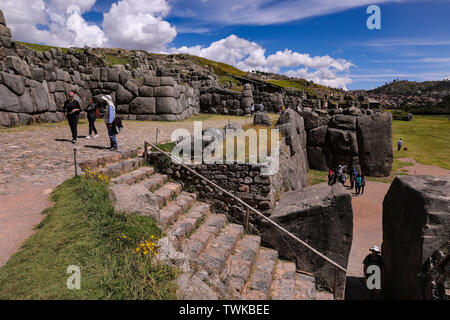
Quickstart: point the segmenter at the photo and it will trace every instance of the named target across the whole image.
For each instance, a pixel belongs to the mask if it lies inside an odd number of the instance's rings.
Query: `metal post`
[[[155,145],[158,145],[158,138],[159,132],[159,128],[157,128],[156,131],[156,141]]]
[[[333,296],[334,300],[337,300],[337,281],[338,271],[337,267],[335,267],[334,278],[333,292]]]
[[[146,142],[144,142],[144,162],[146,166],[148,163],[148,143]]]
[[[246,211],[245,220],[245,231],[248,232],[249,220],[249,210],[247,207]]]
[[[77,150],[78,149],[74,148],[74,160],[75,172],[75,176],[78,177],[77,159]]]

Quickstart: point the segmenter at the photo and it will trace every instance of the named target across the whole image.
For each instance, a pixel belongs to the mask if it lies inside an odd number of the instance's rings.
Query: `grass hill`
[[[386,94],[409,95],[414,95],[426,93],[433,93],[446,95],[450,95],[450,80],[432,81],[417,82],[413,81],[403,80],[398,81],[394,81],[386,84],[368,92],[378,94]]]

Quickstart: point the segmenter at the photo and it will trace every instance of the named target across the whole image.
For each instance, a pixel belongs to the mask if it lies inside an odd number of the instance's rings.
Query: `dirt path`
[[[44,216],[41,212],[46,208],[50,206],[49,195],[53,189],[74,174],[73,159],[73,150],[74,146],[70,141],[70,131],[66,122],[57,124],[15,128],[7,130],[0,130],[0,196],[0,266],[4,265],[9,259],[11,255],[18,251],[23,243],[34,232],[33,228],[43,220]],[[119,148],[135,148],[143,145],[144,141],[155,141],[156,128],[160,128],[158,142],[168,142],[174,129],[183,128],[193,131],[193,121],[171,122],[146,122],[124,121],[125,130],[118,137]],[[96,125],[100,135],[99,139],[90,139],[80,138],[77,145],[79,161],[111,153],[111,151],[102,149],[110,144],[106,128],[102,121],[98,121]],[[227,122],[226,117],[203,121],[203,128],[212,127],[218,127],[223,128]],[[79,136],[88,134],[88,124],[81,124],[78,128]],[[242,118],[231,118],[233,122],[238,122],[244,126],[249,119]]]
[[[381,248],[382,240],[382,204],[384,197],[389,189],[390,184],[370,181],[367,181],[365,192],[363,196],[354,197],[352,202],[354,214],[353,242],[349,259],[347,285],[347,299],[360,299],[366,296],[366,288],[363,281],[362,263],[371,246],[376,245]],[[414,165],[403,167],[403,169],[407,169],[410,175],[449,175],[450,171],[442,168],[420,164],[412,159],[400,159],[401,161],[414,163]]]

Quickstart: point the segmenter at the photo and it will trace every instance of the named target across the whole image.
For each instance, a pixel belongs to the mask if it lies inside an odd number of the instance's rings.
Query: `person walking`
[[[397,143],[398,148],[398,152],[399,150],[400,152],[403,145],[403,142],[401,138],[400,138]]]
[[[361,180],[362,182],[361,176],[359,173],[356,178],[356,194],[357,196],[360,195],[361,187]]]
[[[77,141],[77,129],[79,118],[79,116],[81,109],[80,105],[78,101],[74,99],[75,95],[75,93],[73,92],[69,92],[69,99],[64,103],[63,112],[66,112],[66,114],[71,131],[72,135],[72,141],[71,141],[74,145]]]
[[[334,171],[330,168],[328,172],[328,185],[331,185],[332,183],[333,178],[334,174]]]
[[[370,275],[367,271],[370,266],[377,266],[380,272],[379,274],[380,278],[378,281],[380,285],[383,283],[384,271],[384,263],[382,258],[380,254],[380,250],[378,246],[374,246],[369,249],[371,253],[364,258],[363,265],[363,272],[365,280],[366,285],[368,284],[367,281],[369,277],[373,275],[373,271]],[[369,291],[368,292],[368,296],[369,300],[375,300],[381,298],[381,288],[375,288],[371,289],[368,287]]]
[[[89,104],[86,109],[88,121],[89,123],[89,136],[85,137],[88,139],[91,139],[93,133],[95,134],[94,138],[98,138],[98,132],[95,126],[95,122],[97,117],[97,104],[92,100],[94,99],[90,97]]]
[[[351,169],[350,178],[350,184],[351,182],[350,190],[353,190],[355,185],[356,175],[357,177],[357,172],[355,168],[356,167],[352,167]]]
[[[364,190],[366,182],[366,179],[363,173],[361,176],[361,194],[362,196],[364,194]]]
[[[118,148],[116,136],[116,133],[113,127],[114,119],[115,121],[116,110],[114,104],[110,95],[107,95],[102,97],[103,100],[106,101],[107,105],[105,109],[105,123],[107,128],[108,134],[110,141],[110,147],[107,149],[113,150],[117,150]]]

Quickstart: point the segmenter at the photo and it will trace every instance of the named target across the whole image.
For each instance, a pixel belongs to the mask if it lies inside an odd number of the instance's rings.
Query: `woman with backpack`
[[[90,140],[92,136],[92,133],[95,133],[94,139],[99,137],[95,124],[96,118],[98,117],[99,113],[97,108],[97,104],[94,102],[92,98],[91,99],[90,97],[89,104],[86,109],[88,121],[89,123],[89,136],[85,137]]]
[[[107,105],[105,109],[105,123],[107,127],[108,135],[109,136],[111,145],[108,149],[112,150],[116,150],[118,149],[116,136],[116,131],[113,127],[116,115],[116,110],[114,104],[110,95],[107,95],[102,97],[103,100],[106,101]]]
[[[361,191],[361,187],[362,179],[360,174],[358,174],[356,178],[355,184],[356,188],[356,193],[357,197],[359,195]]]

